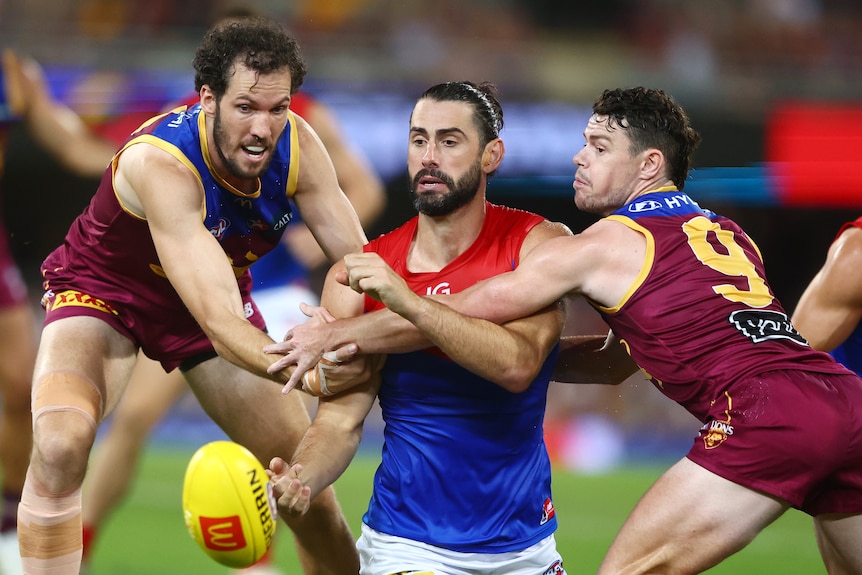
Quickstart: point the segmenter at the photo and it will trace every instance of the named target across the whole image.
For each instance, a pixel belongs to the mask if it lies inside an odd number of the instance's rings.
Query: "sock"
[[[89,560],[89,558],[92,553],[92,548],[96,538],[97,528],[92,525],[85,524],[82,526],[83,544],[83,559],[85,562]]]

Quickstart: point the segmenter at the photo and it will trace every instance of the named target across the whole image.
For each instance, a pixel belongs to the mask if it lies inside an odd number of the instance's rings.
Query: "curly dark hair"
[[[207,32],[197,50],[193,63],[195,71],[195,87],[198,93],[203,85],[209,85],[217,98],[223,96],[229,84],[235,64],[240,63],[261,74],[269,74],[286,68],[290,70],[291,80],[291,93],[295,93],[302,85],[307,69],[298,43],[283,27],[268,18],[260,17],[243,17],[241,18],[228,18],[218,23]]]
[[[692,164],[693,153],[701,141],[701,137],[692,127],[685,110],[661,89],[637,88],[605,90],[592,106],[594,114],[608,117],[608,128],[618,127],[627,130],[632,144],[630,152],[635,154],[649,148],[656,148],[664,154],[667,164],[668,176],[678,188],[682,191]]]

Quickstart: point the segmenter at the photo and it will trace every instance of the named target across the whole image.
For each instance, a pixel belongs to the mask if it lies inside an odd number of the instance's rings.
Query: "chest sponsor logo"
[[[100,299],[75,290],[66,290],[53,296],[52,300],[49,295],[45,307],[47,311],[52,311],[64,307],[84,307],[98,310],[107,313],[118,315],[118,312],[108,303]]]
[[[442,282],[434,286],[428,286],[426,289],[426,295],[445,294],[451,294],[450,283],[448,282]]]
[[[786,314],[780,312],[767,310],[737,310],[730,314],[729,321],[739,331],[754,343],[759,343],[770,340],[781,339],[791,340],[801,345],[808,345],[806,340],[795,330]]]
[[[283,214],[273,226],[274,231],[279,231],[283,229],[292,219],[292,212],[287,212]]]

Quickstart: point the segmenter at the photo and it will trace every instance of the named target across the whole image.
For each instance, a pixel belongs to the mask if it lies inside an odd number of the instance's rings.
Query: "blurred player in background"
[[[125,394],[113,414],[108,427],[94,450],[83,493],[84,565],[90,563],[100,527],[127,494],[136,471],[139,458],[153,428],[188,389],[184,379],[178,370],[167,374],[159,364],[141,355]],[[289,329],[308,318],[300,311],[300,303],[316,305],[319,297],[310,284],[309,272],[326,263],[326,257],[300,215],[288,225],[280,246],[270,252],[251,267],[253,297],[267,323],[267,331],[279,341]],[[351,147],[330,108],[302,91],[293,95],[290,105],[291,110],[309,123],[318,135],[331,158],[341,187],[353,206],[363,226],[370,226],[384,210],[386,202],[385,188],[379,178],[360,153]],[[268,553],[249,573],[269,569],[273,554]],[[197,96],[184,103],[192,105],[201,99]]]
[[[0,421],[0,472],[3,478],[2,509],[0,516],[0,575],[19,575],[22,571],[17,538],[17,511],[30,455],[32,432],[30,409],[30,391],[37,346],[36,318],[27,297],[26,283],[12,258],[2,217],[0,217],[0,393],[2,397],[3,412]],[[66,169],[80,176],[95,177],[101,174],[109,163],[115,149],[111,143],[94,135],[74,111],[53,99],[44,82],[40,68],[34,61],[21,57],[10,50],[5,50],[0,68],[0,176],[2,176],[8,130],[13,122],[23,122],[33,140],[48,152]]]
[[[862,217],[842,226],[828,250],[825,263],[806,288],[792,316],[793,324],[812,347],[829,352],[837,360],[862,376]]]
[[[114,159],[89,207],[73,224],[62,247],[50,254],[44,264],[46,318],[33,380],[34,446],[18,515],[20,546],[26,573],[79,573],[81,554],[81,486],[97,427],[117,404],[133,370],[140,346],[170,370],[179,365],[208,414],[235,440],[249,447],[262,461],[292,448],[309,422],[302,400],[281,394],[281,387],[262,379],[270,362],[259,349],[272,340],[263,333],[264,322],[250,297],[251,279],[246,268],[278,243],[290,216],[289,194],[331,260],[366,241],[354,209],[339,188],[326,151],[307,123],[287,110],[292,94],[300,87],[305,70],[297,44],[278,25],[260,18],[218,25],[206,35],[195,58],[196,84],[200,89],[201,105],[161,116],[134,135]],[[356,555],[352,535],[332,491],[315,502],[317,510],[309,521],[289,521],[307,573],[355,573]],[[289,372],[271,378],[285,382]]]

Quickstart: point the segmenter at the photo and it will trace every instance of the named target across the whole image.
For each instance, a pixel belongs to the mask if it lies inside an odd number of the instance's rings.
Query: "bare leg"
[[[702,572],[743,548],[763,529],[786,511],[789,506],[783,501],[741,486],[717,476],[687,459],[683,459],[662,475],[643,497],[627,519],[611,546],[598,573],[614,575],[652,573],[675,575]]]
[[[126,496],[133,480],[141,453],[153,428],[188,388],[182,375],[177,369],[168,375],[159,363],[140,354],[128,386],[111,418],[110,427],[100,440],[92,456],[83,490],[83,522],[85,530],[84,561],[88,560],[91,548],[87,533],[95,539],[98,529]]]
[[[829,575],[852,575],[862,573],[862,527],[862,515],[830,514],[816,516],[814,523],[819,548]]]
[[[80,317],[60,320],[49,325],[43,330],[33,378],[33,448],[18,514],[18,536],[24,572],[29,574],[78,575],[81,564],[81,490],[90,450],[107,405],[112,405],[125,387],[135,362],[136,350],[133,344],[101,321],[93,318]]]
[[[233,440],[246,446],[267,466],[274,455],[289,459],[311,421],[298,392],[283,395],[279,384],[259,378],[216,358],[203,363],[187,373],[187,377],[201,404],[207,412]],[[354,537],[337,501],[333,489],[329,488],[316,497],[309,511],[300,521],[292,519],[287,522],[293,533],[305,573],[312,575],[356,575],[359,565]]]

